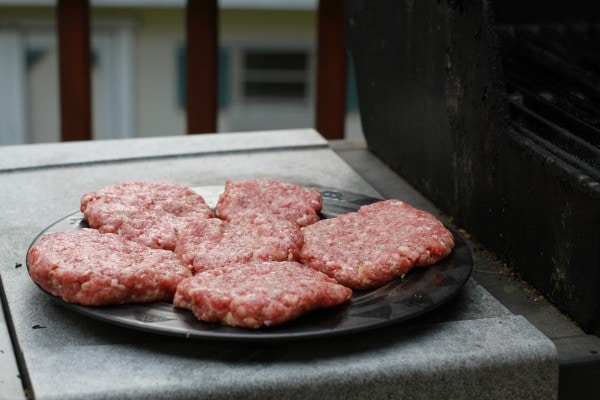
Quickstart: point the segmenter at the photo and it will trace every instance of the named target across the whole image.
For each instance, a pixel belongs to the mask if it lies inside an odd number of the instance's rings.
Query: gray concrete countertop
[[[16,357],[14,352],[10,335],[5,316],[2,307],[0,307],[0,398],[5,399],[25,399],[25,394],[21,383],[20,374],[17,364]]]
[[[586,333],[545,298],[514,271],[508,268],[482,245],[462,229],[463,235],[471,246],[475,264],[472,278],[515,315],[521,315],[554,342],[558,352],[560,369],[559,384],[559,399],[596,399],[600,393],[600,338]],[[401,198],[431,212],[439,213],[433,204],[424,198],[407,183],[370,152],[364,140],[330,142],[331,148],[380,193],[387,198]],[[438,214],[440,218],[452,226],[459,229],[446,215]]]
[[[554,399],[558,392],[558,359],[555,344],[525,318],[508,310],[472,278],[456,297],[438,309],[404,323],[367,332],[331,338],[268,343],[189,340],[136,331],[88,318],[56,303],[35,286],[27,274],[24,257],[31,242],[46,226],[78,209],[80,196],[87,191],[129,180],[169,180],[192,186],[221,186],[226,180],[268,176],[300,184],[339,189],[377,197],[386,195],[369,183],[369,171],[354,170],[315,132],[311,130],[191,136],[165,139],[139,139],[129,143],[130,152],[119,141],[44,145],[0,147],[0,205],[0,238],[2,298],[7,323],[0,326],[0,349],[9,355],[11,346],[6,333],[10,333],[15,358],[0,356],[0,393],[19,398],[13,387],[23,385],[35,399],[166,398],[262,399],[373,398],[439,399],[446,398],[517,399]],[[430,208],[426,201],[405,187],[398,186],[416,207]],[[14,358],[19,362],[19,375],[15,377]]]

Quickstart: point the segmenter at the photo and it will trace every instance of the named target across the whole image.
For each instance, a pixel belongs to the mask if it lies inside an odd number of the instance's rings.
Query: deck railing
[[[92,116],[90,37],[90,0],[58,0],[56,8],[58,31],[60,83],[60,133],[63,141],[92,139]],[[218,105],[217,101],[218,41],[218,17],[219,9],[217,0],[187,0],[185,7],[187,52],[186,125],[188,134],[218,132],[217,121]],[[319,0],[317,24],[317,52],[315,128],[328,139],[344,138],[346,88],[346,68],[347,64],[343,16],[344,0]]]

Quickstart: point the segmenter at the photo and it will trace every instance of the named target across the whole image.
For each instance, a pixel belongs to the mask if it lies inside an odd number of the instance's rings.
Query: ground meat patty
[[[216,206],[216,213],[218,217],[227,220],[243,219],[252,220],[258,217],[264,218],[289,220],[295,222],[301,226],[306,226],[319,220],[318,212],[322,209],[322,199],[318,190],[276,180],[266,179],[253,179],[242,181],[226,181],[224,192],[220,197]]]
[[[174,298],[174,306],[190,309],[200,321],[215,322],[236,327],[257,328],[282,324],[314,309],[338,305],[349,300],[352,294],[350,289],[338,284],[332,279],[321,273],[296,262],[259,262],[246,264],[235,264],[202,272],[180,284]]]
[[[187,187],[175,183],[155,182],[129,182],[116,186],[110,186],[84,195],[81,200],[81,210],[90,227],[99,229],[102,233],[116,233],[126,238],[153,248],[160,248],[173,250],[176,244],[177,232],[191,220],[211,218],[214,214],[201,196]]]
[[[215,218],[195,221],[180,231],[179,238],[175,251],[185,262],[191,264],[196,272],[219,267],[236,262],[263,261],[291,261],[297,257],[303,242],[303,236],[299,226],[288,221],[241,221],[229,222]]]
[[[41,238],[28,252],[28,265],[31,278],[47,291],[69,302],[92,306],[136,302],[171,301],[179,282],[192,276],[190,269],[181,262],[173,252],[160,249],[154,249],[125,239],[115,234],[102,234],[98,230],[85,228],[79,230],[56,233]]]
[[[398,276],[402,276],[414,266],[425,266],[435,263],[449,254],[454,246],[454,239],[452,233],[446,229],[440,221],[431,214],[414,208],[398,200],[385,200],[361,207],[357,212],[341,215],[331,219],[322,220],[302,229],[304,236],[304,244],[299,257],[301,262],[334,278],[340,283],[351,288],[362,289],[378,287]]]

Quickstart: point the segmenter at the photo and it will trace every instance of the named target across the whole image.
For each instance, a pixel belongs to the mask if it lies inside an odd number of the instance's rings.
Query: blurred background
[[[93,139],[102,139],[178,135],[185,134],[185,0],[136,0],[91,0]],[[315,127],[317,0],[219,0],[218,99],[218,132],[224,132]],[[0,145],[52,142],[60,141],[59,79],[55,7],[56,2],[51,0],[0,0]],[[346,118],[344,137],[348,139],[362,139],[362,135],[353,70],[349,64],[347,78]]]

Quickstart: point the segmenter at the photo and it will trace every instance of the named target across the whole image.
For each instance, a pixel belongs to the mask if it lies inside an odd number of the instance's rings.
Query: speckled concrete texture
[[[0,399],[11,399],[16,400],[25,399],[23,388],[11,339],[2,306],[0,305]]]
[[[145,154],[143,159],[132,159],[120,151],[116,142],[69,144],[68,154],[58,154],[74,161],[76,154],[102,149],[111,161],[86,163],[83,159],[71,164],[0,170],[0,219],[0,274],[17,344],[15,351],[21,362],[23,378],[38,399],[184,399],[191,398],[238,399],[315,399],[320,398],[361,399],[367,398],[428,399],[468,398],[489,399],[553,399],[557,397],[558,367],[555,348],[550,340],[520,316],[511,313],[471,279],[456,297],[438,309],[404,323],[359,334],[311,340],[265,343],[188,340],[140,332],[94,320],[69,310],[52,300],[33,284],[25,267],[25,257],[28,246],[38,233],[51,223],[77,210],[82,193],[110,184],[131,180],[169,180],[192,186],[219,186],[228,178],[238,179],[261,176],[270,176],[301,184],[335,188],[375,196],[379,194],[323,143],[322,138],[309,130],[297,136],[295,145],[277,147],[281,133],[246,134],[242,141],[255,144],[246,151],[196,155],[162,155],[163,143],[155,139],[134,141],[138,151]],[[22,157],[21,145],[17,151],[0,147],[0,160]],[[185,147],[190,138],[169,138],[174,148]],[[37,147],[35,152],[49,158],[55,146]],[[30,165],[41,165],[41,155],[29,158]],[[259,137],[265,148],[255,147]],[[234,134],[230,139],[239,142],[242,138]],[[229,135],[223,135],[221,146]]]

